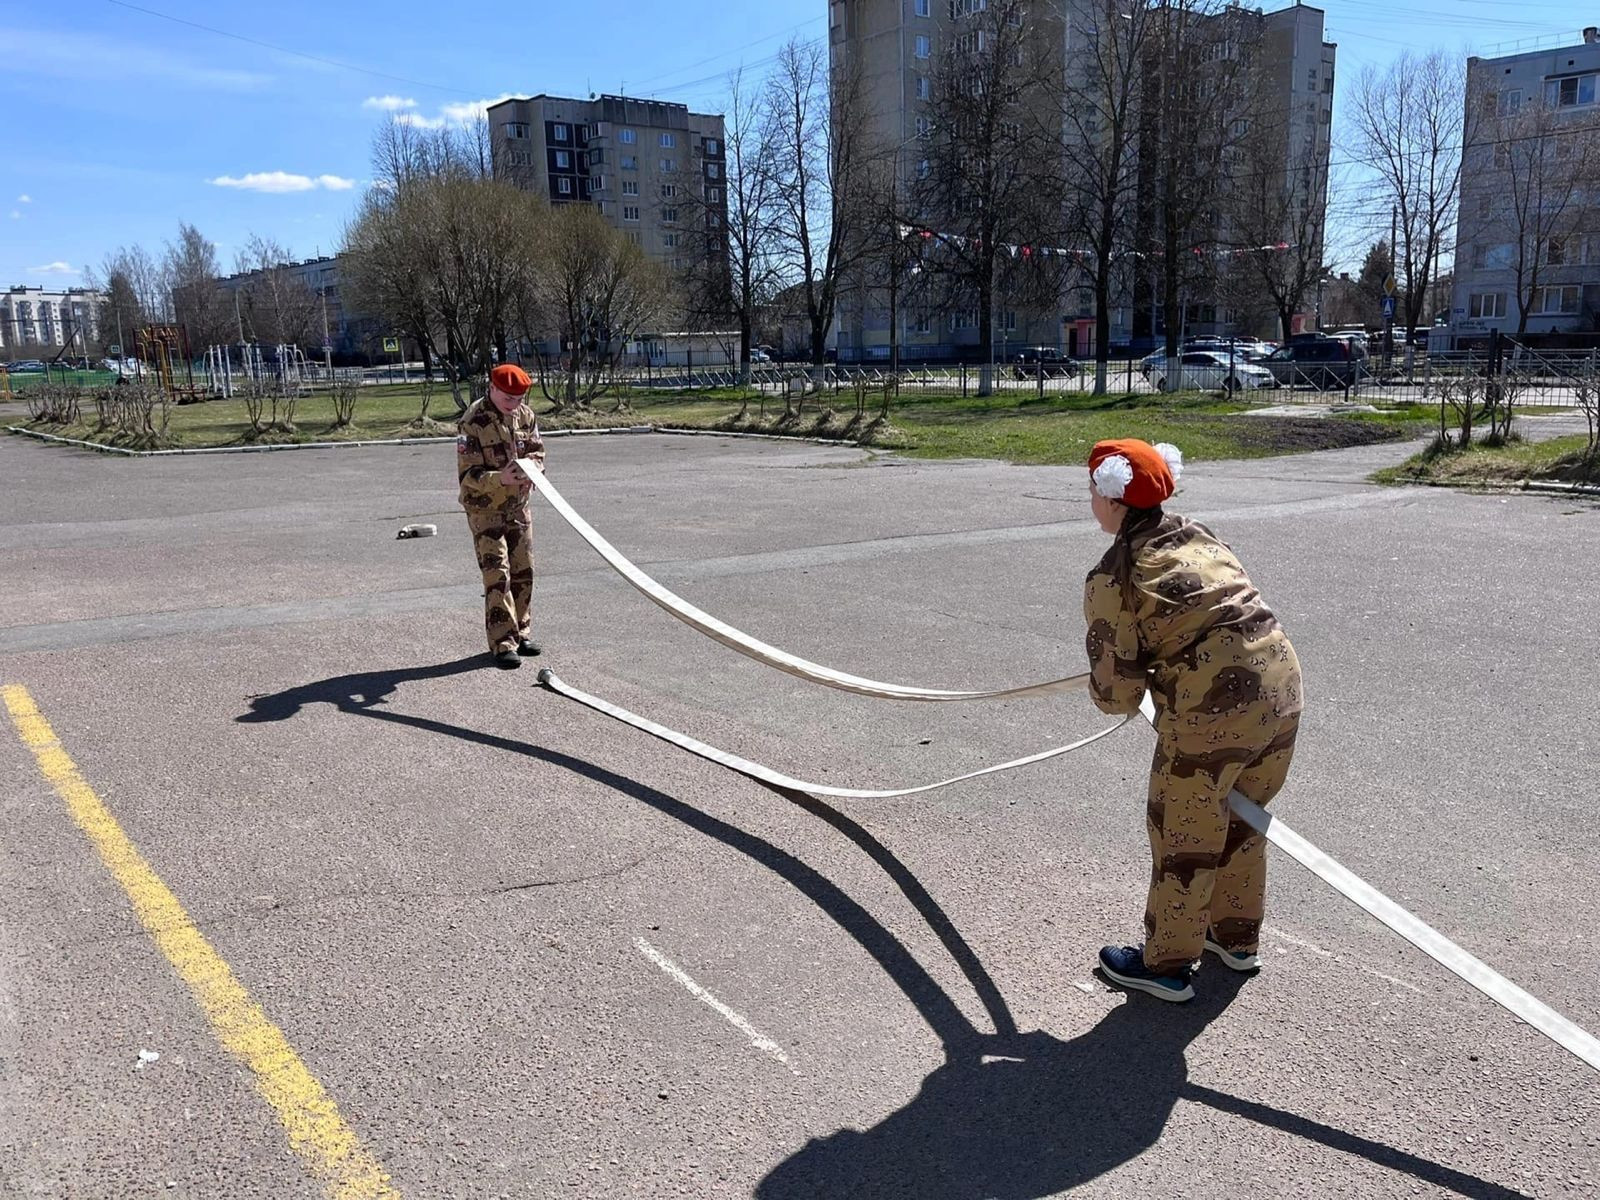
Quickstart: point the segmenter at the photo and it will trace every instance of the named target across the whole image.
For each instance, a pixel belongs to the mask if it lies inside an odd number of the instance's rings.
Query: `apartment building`
[[[1451,327],[1458,335],[1479,336],[1495,331],[1541,334],[1600,328],[1600,188],[1594,181],[1600,178],[1600,27],[1584,29],[1579,43],[1497,57],[1467,59],[1466,148],[1462,176]]]
[[[88,288],[49,290],[39,286],[14,285],[0,294],[0,350],[9,358],[26,356],[50,349],[66,347],[73,353],[83,354],[98,343],[98,320],[102,293]]]
[[[593,204],[609,222],[667,267],[685,267],[687,257],[705,252],[697,222],[726,227],[726,201],[724,123],[722,116],[691,112],[684,104],[612,95],[583,100],[541,94],[506,100],[488,109],[495,173],[556,202]]]
[[[970,37],[975,17],[988,9],[988,0],[831,0],[830,49],[835,91],[848,73],[859,90],[855,116],[875,145],[893,149],[896,173],[910,195],[925,164],[918,146],[935,130],[934,76],[942,49],[953,38]],[[1259,21],[1253,55],[1261,79],[1249,92],[1254,112],[1240,111],[1241,121],[1257,118],[1276,140],[1276,154],[1287,181],[1304,194],[1303,204],[1320,215],[1311,223],[1320,239],[1325,209],[1337,47],[1324,39],[1324,11],[1297,3],[1270,13],[1249,13]],[[1032,345],[1050,345],[1082,357],[1093,353],[1093,304],[1090,289],[1068,283],[1053,310],[999,301],[994,319],[995,357]],[[1086,63],[1107,13],[1106,0],[1040,0],[1025,11],[1046,71],[1068,84],[1089,74]],[[992,350],[979,347],[976,314],[920,307],[913,298],[894,314],[902,359],[987,357]],[[1154,273],[1136,254],[1135,242],[1155,240],[1148,220],[1131,233],[1121,279],[1112,300],[1110,341],[1115,345],[1152,343],[1164,333]],[[841,292],[838,343],[841,361],[879,361],[889,356],[889,314],[881,288],[867,283]],[[1186,296],[1186,332],[1242,332],[1255,315],[1232,308],[1217,295]]]

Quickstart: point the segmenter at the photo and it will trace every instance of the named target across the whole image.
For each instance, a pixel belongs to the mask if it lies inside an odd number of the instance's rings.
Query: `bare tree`
[[[302,276],[289,268],[292,256],[277,240],[252,234],[244,249],[236,257],[235,271],[246,276],[237,290],[238,314],[252,340],[274,344],[305,345],[311,342],[319,298]]]
[[[765,96],[775,193],[774,233],[782,275],[800,289],[810,333],[810,361],[818,368],[824,363],[827,333],[833,322],[846,249],[856,235],[865,180],[863,90],[860,69],[854,60],[839,69],[830,82],[827,49],[818,43],[793,40],[780,50]]]
[[[1392,198],[1404,327],[1409,333],[1417,328],[1430,293],[1430,285],[1457,225],[1463,145],[1472,140],[1474,120],[1465,107],[1465,83],[1457,56],[1441,49],[1421,56],[1405,50],[1385,68],[1365,67],[1351,99],[1351,138],[1355,150]],[[1390,213],[1373,213],[1373,221],[1385,230]]]
[[[1094,394],[1106,392],[1111,332],[1111,294],[1130,234],[1129,222],[1137,192],[1136,152],[1139,132],[1140,71],[1152,25],[1152,7],[1140,3],[1125,11],[1121,0],[1098,0],[1085,10],[1085,35],[1069,65],[1067,86],[1062,90],[1064,192],[1068,231],[1088,251],[1079,274],[1087,277],[1093,298],[1096,325]]]
[[[725,150],[721,184],[692,180],[685,189],[682,208],[689,217],[682,240],[687,264],[681,306],[687,324],[710,323],[731,317],[738,325],[741,383],[748,383],[752,336],[758,314],[777,289],[779,244],[774,218],[778,184],[769,124],[764,119],[762,90],[751,87],[740,70],[729,77],[729,95],[724,128]]]
[[[920,222],[938,231],[936,248],[924,257],[925,268],[942,279],[951,309],[974,315],[982,358],[978,395],[992,393],[995,301],[1010,285],[1021,290],[1040,283],[1034,255],[1023,265],[1010,247],[1045,244],[1061,223],[1054,180],[1062,143],[1057,95],[1060,61],[1056,49],[1064,39],[1056,17],[1023,0],[991,0],[985,5],[958,3],[954,35],[942,49],[930,80],[932,118],[921,130],[921,159],[911,186],[912,210]]]
[[[1232,255],[1229,261],[1238,296],[1266,297],[1277,320],[1281,339],[1287,340],[1293,332],[1293,317],[1304,310],[1306,298],[1326,275],[1323,258],[1329,167],[1324,149],[1315,144],[1289,146],[1281,122],[1265,114],[1248,125],[1239,145],[1227,216]]]
[[[190,347],[201,347],[227,341],[232,315],[228,311],[219,286],[219,269],[215,246],[190,224],[180,223],[177,241],[168,243],[163,263],[166,289],[170,295],[173,321],[186,329]]]
[[[1235,147],[1249,126],[1249,115],[1260,106],[1256,96],[1261,77],[1251,70],[1262,29],[1261,14],[1223,0],[1168,0],[1152,9],[1141,112],[1140,171],[1149,249],[1155,253],[1164,318],[1167,354],[1175,356],[1182,336],[1186,295],[1216,281],[1216,251],[1228,234],[1223,219]]]
[[[1470,245],[1475,267],[1492,266],[1508,269],[1513,276],[1518,315],[1517,334],[1525,333],[1540,290],[1560,268],[1580,262],[1580,245],[1591,217],[1585,189],[1600,168],[1600,123],[1566,120],[1539,97],[1511,109],[1503,108],[1498,91],[1489,91],[1476,98],[1479,110],[1478,137],[1466,152],[1469,168],[1479,180],[1493,180],[1491,187],[1479,186],[1477,203],[1461,215],[1462,239]]]
[[[540,370],[541,390],[558,407],[586,407],[606,389],[608,377],[626,347],[662,311],[668,292],[664,270],[646,256],[641,248],[588,207],[564,204],[548,214],[535,252],[524,264],[524,294],[529,305],[528,321],[537,321],[560,338],[567,354],[564,388],[552,390],[547,372]]]

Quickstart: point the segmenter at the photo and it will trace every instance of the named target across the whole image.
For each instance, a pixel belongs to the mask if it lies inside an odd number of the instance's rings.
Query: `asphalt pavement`
[[[1246,980],[1208,965],[1187,1007],[1109,990],[1090,970],[1101,943],[1137,939],[1148,865],[1142,795],[1153,735],[1139,725],[1053,761],[906,800],[830,802],[778,794],[537,687],[533,672],[485,668],[479,587],[447,445],[125,460],[0,438],[0,684],[31,701],[77,773],[72,784],[53,745],[0,730],[0,1190],[18,1196],[991,1198],[1152,1195],[1579,1197],[1600,1194],[1600,1096],[1594,1072],[1421,955],[1274,851],[1262,974]],[[1189,468],[1173,507],[1208,523],[1236,549],[1293,637],[1306,671],[1308,713],[1279,817],[1353,870],[1587,1029],[1600,1032],[1600,822],[1595,821],[1595,663],[1600,661],[1600,505],[1569,498],[1374,488],[1365,475],[1407,452],[1392,446]],[[772,644],[856,674],[941,688],[1000,688],[1082,670],[1081,579],[1106,544],[1090,517],[1083,469],[901,460],[849,448],[711,437],[614,435],[551,439],[548,468],[574,506],[622,551],[702,608]],[[802,779],[880,788],[932,781],[1074,739],[1106,724],[1082,696],[929,706],[875,701],[815,687],[737,656],[674,621],[632,590],[536,499],[537,633],[561,678],[664,724]],[[300,1126],[272,1071],[289,1061],[322,1091],[321,1125]],[[172,910],[134,907],[164,887],[213,956],[173,948]],[[353,1144],[380,1166],[388,1185],[340,1177]],[[110,853],[89,804],[100,803],[140,859]],[[282,1051],[236,1033],[236,1019],[280,1033]],[[436,523],[437,538],[395,539],[412,522]],[[242,1008],[216,1000],[219,979],[237,981]]]

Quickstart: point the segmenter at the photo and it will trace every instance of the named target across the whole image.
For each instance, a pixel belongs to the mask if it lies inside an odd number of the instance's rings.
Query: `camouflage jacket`
[[[499,470],[516,458],[530,458],[542,465],[546,454],[533,411],[525,403],[509,414],[502,414],[486,396],[469,407],[459,422],[456,442],[460,504],[468,511],[514,511],[526,505],[526,497],[515,488],[508,487],[499,480]]]
[[[1290,716],[1302,710],[1299,664],[1280,625],[1230,549],[1201,524],[1158,510],[1133,513],[1108,553],[1087,577],[1084,602],[1092,699],[1102,711],[1116,715],[1136,712],[1148,686],[1163,713],[1198,721]]]

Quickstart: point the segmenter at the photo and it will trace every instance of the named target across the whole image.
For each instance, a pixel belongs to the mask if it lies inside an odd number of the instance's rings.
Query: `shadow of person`
[[[812,1141],[770,1173],[755,1190],[759,1200],[890,1197],[926,1200],[1019,1200],[1055,1195],[1084,1183],[1136,1157],[1157,1142],[1187,1081],[1186,1046],[1234,999],[1241,978],[1208,979],[1193,1002],[1179,1006],[1130,996],[1087,1033],[1066,1042],[1043,1032],[988,1039],[978,1055],[955,1057],[927,1077],[911,1102],[865,1132],[848,1129]]]
[[[297,715],[305,705],[319,702],[331,704],[342,711],[357,712],[385,703],[403,683],[446,677],[489,667],[493,663],[485,654],[479,653],[451,662],[383,671],[356,673],[325,679],[276,693],[249,697],[249,711],[234,718],[238,723],[262,723],[286,720]]]
[[[947,1063],[928,1076],[912,1101],[869,1131],[846,1130],[811,1142],[765,1177],[755,1195],[762,1200],[904,1197],[908,1200],[1016,1200],[1053,1195],[1099,1176],[1144,1152],[1158,1140],[1178,1099],[1192,1100],[1483,1200],[1511,1200],[1520,1194],[1375,1141],[1188,1082],[1185,1049],[1231,1001],[1246,978],[1218,969],[1205,972],[1195,1001],[1178,1006],[1132,995],[1090,1031],[1067,1042],[1043,1032],[1020,1034],[996,985],[942,908],[901,861],[858,823],[813,795],[771,788],[847,837],[889,875],[955,960],[987,1011],[996,1033],[980,1032],[899,938],[854,898],[796,854],[649,786],[579,757],[530,743],[382,707],[402,682],[460,674],[486,665],[483,655],[432,666],[339,676],[252,700],[240,723],[291,719],[307,704],[324,701],[352,714],[527,757],[600,784],[742,854],[794,887],[867,953],[902,992],[944,1047]]]

